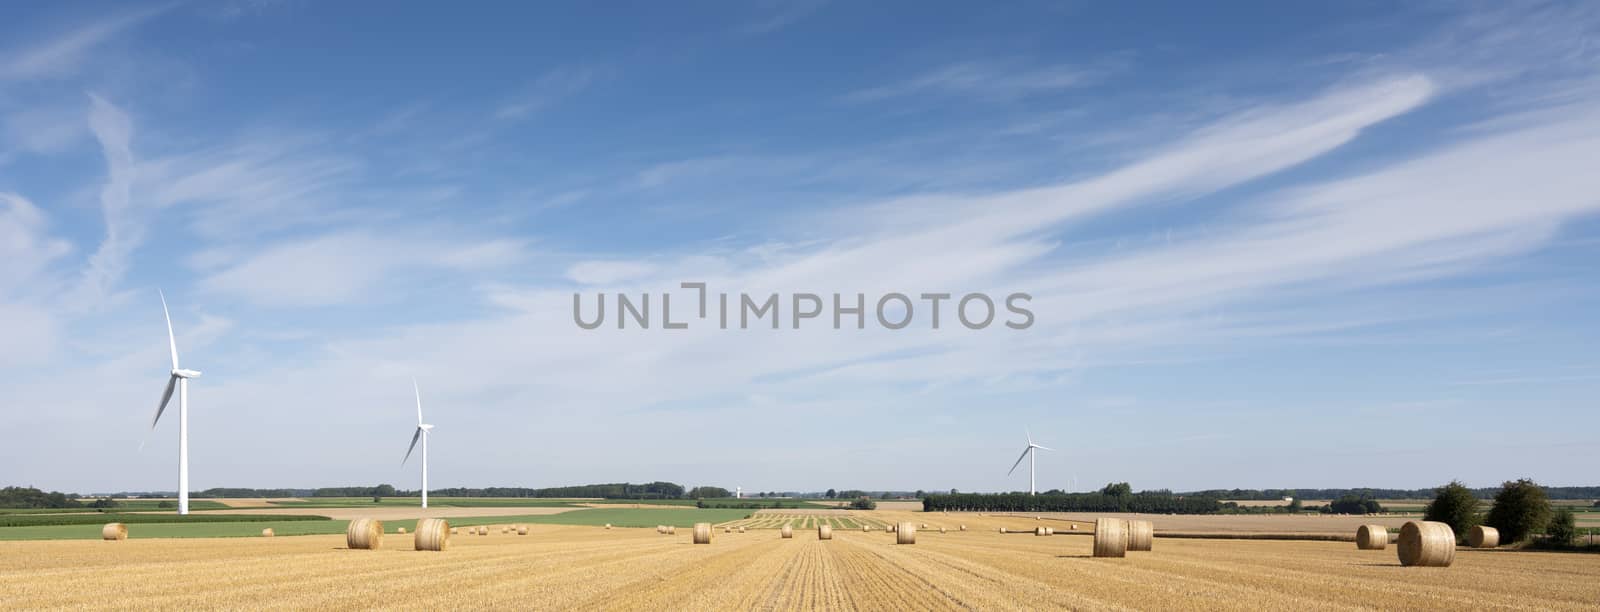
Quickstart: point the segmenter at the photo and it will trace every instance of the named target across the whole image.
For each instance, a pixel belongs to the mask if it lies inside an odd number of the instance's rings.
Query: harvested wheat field
[[[1360,551],[1348,543],[1182,539],[1155,541],[1155,552],[1135,552],[1123,559],[1091,559],[1092,538],[1003,535],[996,531],[920,532],[914,545],[896,545],[894,533],[834,531],[832,541],[805,535],[783,540],[770,530],[718,534],[711,545],[693,545],[688,531],[668,538],[648,530],[553,525],[525,538],[454,538],[447,552],[414,552],[410,536],[387,535],[380,550],[346,550],[343,535],[264,538],[0,542],[0,596],[9,608],[100,607],[147,609],[240,607],[317,608],[378,608],[404,602],[408,607],[530,609],[958,609],[1129,608],[1206,609],[1451,608],[1594,609],[1600,599],[1600,559],[1593,555],[1461,550],[1451,568],[1400,567],[1392,551]]]

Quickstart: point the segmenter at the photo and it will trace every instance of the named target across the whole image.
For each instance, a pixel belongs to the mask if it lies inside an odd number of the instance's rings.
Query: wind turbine
[[[434,425],[423,423],[420,391],[414,379],[414,390],[416,397],[418,424],[405,457],[402,462],[402,466],[406,462],[420,439],[422,443],[421,508],[427,509],[428,482],[427,478],[428,434]]]
[[[151,425],[153,431],[168,404],[176,388],[178,395],[179,443],[179,495],[178,514],[186,516],[189,512],[188,454],[188,380],[201,376],[200,371],[181,369],[169,312],[163,294],[158,289],[169,334],[169,345],[172,367],[169,380]]]
[[[1022,454],[1008,473],[1008,476],[1012,474],[1023,459],[1028,459],[1030,464],[1030,495],[1036,495],[1036,480],[1035,478],[1036,466],[1033,453],[1037,449],[1053,451],[1053,449],[1034,443],[1031,438],[1031,432],[1024,431],[1027,436],[1028,444]]]

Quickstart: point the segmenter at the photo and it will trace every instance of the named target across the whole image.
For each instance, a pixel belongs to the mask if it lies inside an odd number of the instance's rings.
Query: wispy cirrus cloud
[[[781,30],[801,21],[819,10],[827,4],[827,0],[762,0],[753,4],[763,15],[745,22],[735,28],[736,32],[743,35],[759,35]]]
[[[0,81],[8,80],[64,78],[76,72],[92,50],[115,36],[173,8],[176,4],[163,4],[137,10],[125,11],[85,24],[44,41],[37,41],[31,46],[14,47],[0,52]]]
[[[504,120],[523,120],[538,112],[585,91],[598,82],[608,77],[609,71],[601,67],[590,65],[575,65],[551,70],[539,77],[517,94],[502,102],[494,113],[495,117]]]
[[[201,279],[198,286],[206,291],[242,299],[255,304],[274,307],[312,307],[381,300],[385,290],[393,290],[396,281],[422,278],[423,274],[444,270],[467,271],[501,268],[522,260],[526,256],[521,242],[506,240],[451,240],[412,233],[379,234],[356,230],[267,246],[238,262]]]
[[[906,79],[850,92],[839,98],[844,102],[861,103],[913,96],[956,96],[995,100],[1007,100],[1089,86],[1117,68],[1110,65],[1092,66],[1056,65],[1024,66],[1011,62],[993,62],[963,61],[944,66]]]

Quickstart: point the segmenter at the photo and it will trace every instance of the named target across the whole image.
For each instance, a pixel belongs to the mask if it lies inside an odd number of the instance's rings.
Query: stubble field
[[[381,551],[346,550],[343,536],[204,539],[131,539],[123,542],[77,541],[0,542],[0,596],[9,608],[98,607],[130,609],[211,608],[307,608],[770,609],[1251,609],[1594,609],[1600,605],[1600,557],[1584,554],[1460,550],[1452,568],[1399,567],[1393,551],[1359,551],[1350,543],[1156,539],[1155,550],[1115,560],[1091,558],[1092,538],[1086,535],[1039,536],[997,533],[999,525],[1019,529],[1032,522],[1010,517],[867,512],[875,519],[927,522],[915,545],[895,545],[892,533],[836,529],[832,541],[818,541],[815,530],[796,530],[794,539],[781,539],[775,529],[749,529],[745,534],[716,532],[711,545],[693,545],[687,529],[670,536],[647,530],[533,524],[530,535],[453,536],[448,552],[413,552],[410,535],[387,534]]]

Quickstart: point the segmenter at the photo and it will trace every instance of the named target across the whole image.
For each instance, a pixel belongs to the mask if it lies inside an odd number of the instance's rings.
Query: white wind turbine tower
[[[1014,472],[1017,466],[1021,463],[1023,459],[1028,459],[1030,464],[1030,495],[1036,495],[1036,463],[1034,457],[1034,451],[1037,449],[1053,451],[1053,449],[1034,443],[1031,438],[1031,432],[1024,431],[1027,436],[1028,444],[1022,454],[1008,473],[1008,476]]]
[[[188,380],[201,376],[200,371],[181,369],[169,312],[164,298],[164,294],[158,291],[161,298],[169,336],[169,345],[172,367],[169,380],[151,425],[152,432],[169,403],[176,387],[178,395],[179,443],[179,495],[178,514],[186,516],[189,512],[188,444]]]
[[[422,443],[421,508],[427,508],[428,484],[427,476],[428,440],[428,434],[434,425],[423,423],[422,410],[419,389],[414,379],[414,391],[416,395],[417,413],[418,424],[405,457],[402,462],[402,466],[406,462],[420,439]]]

